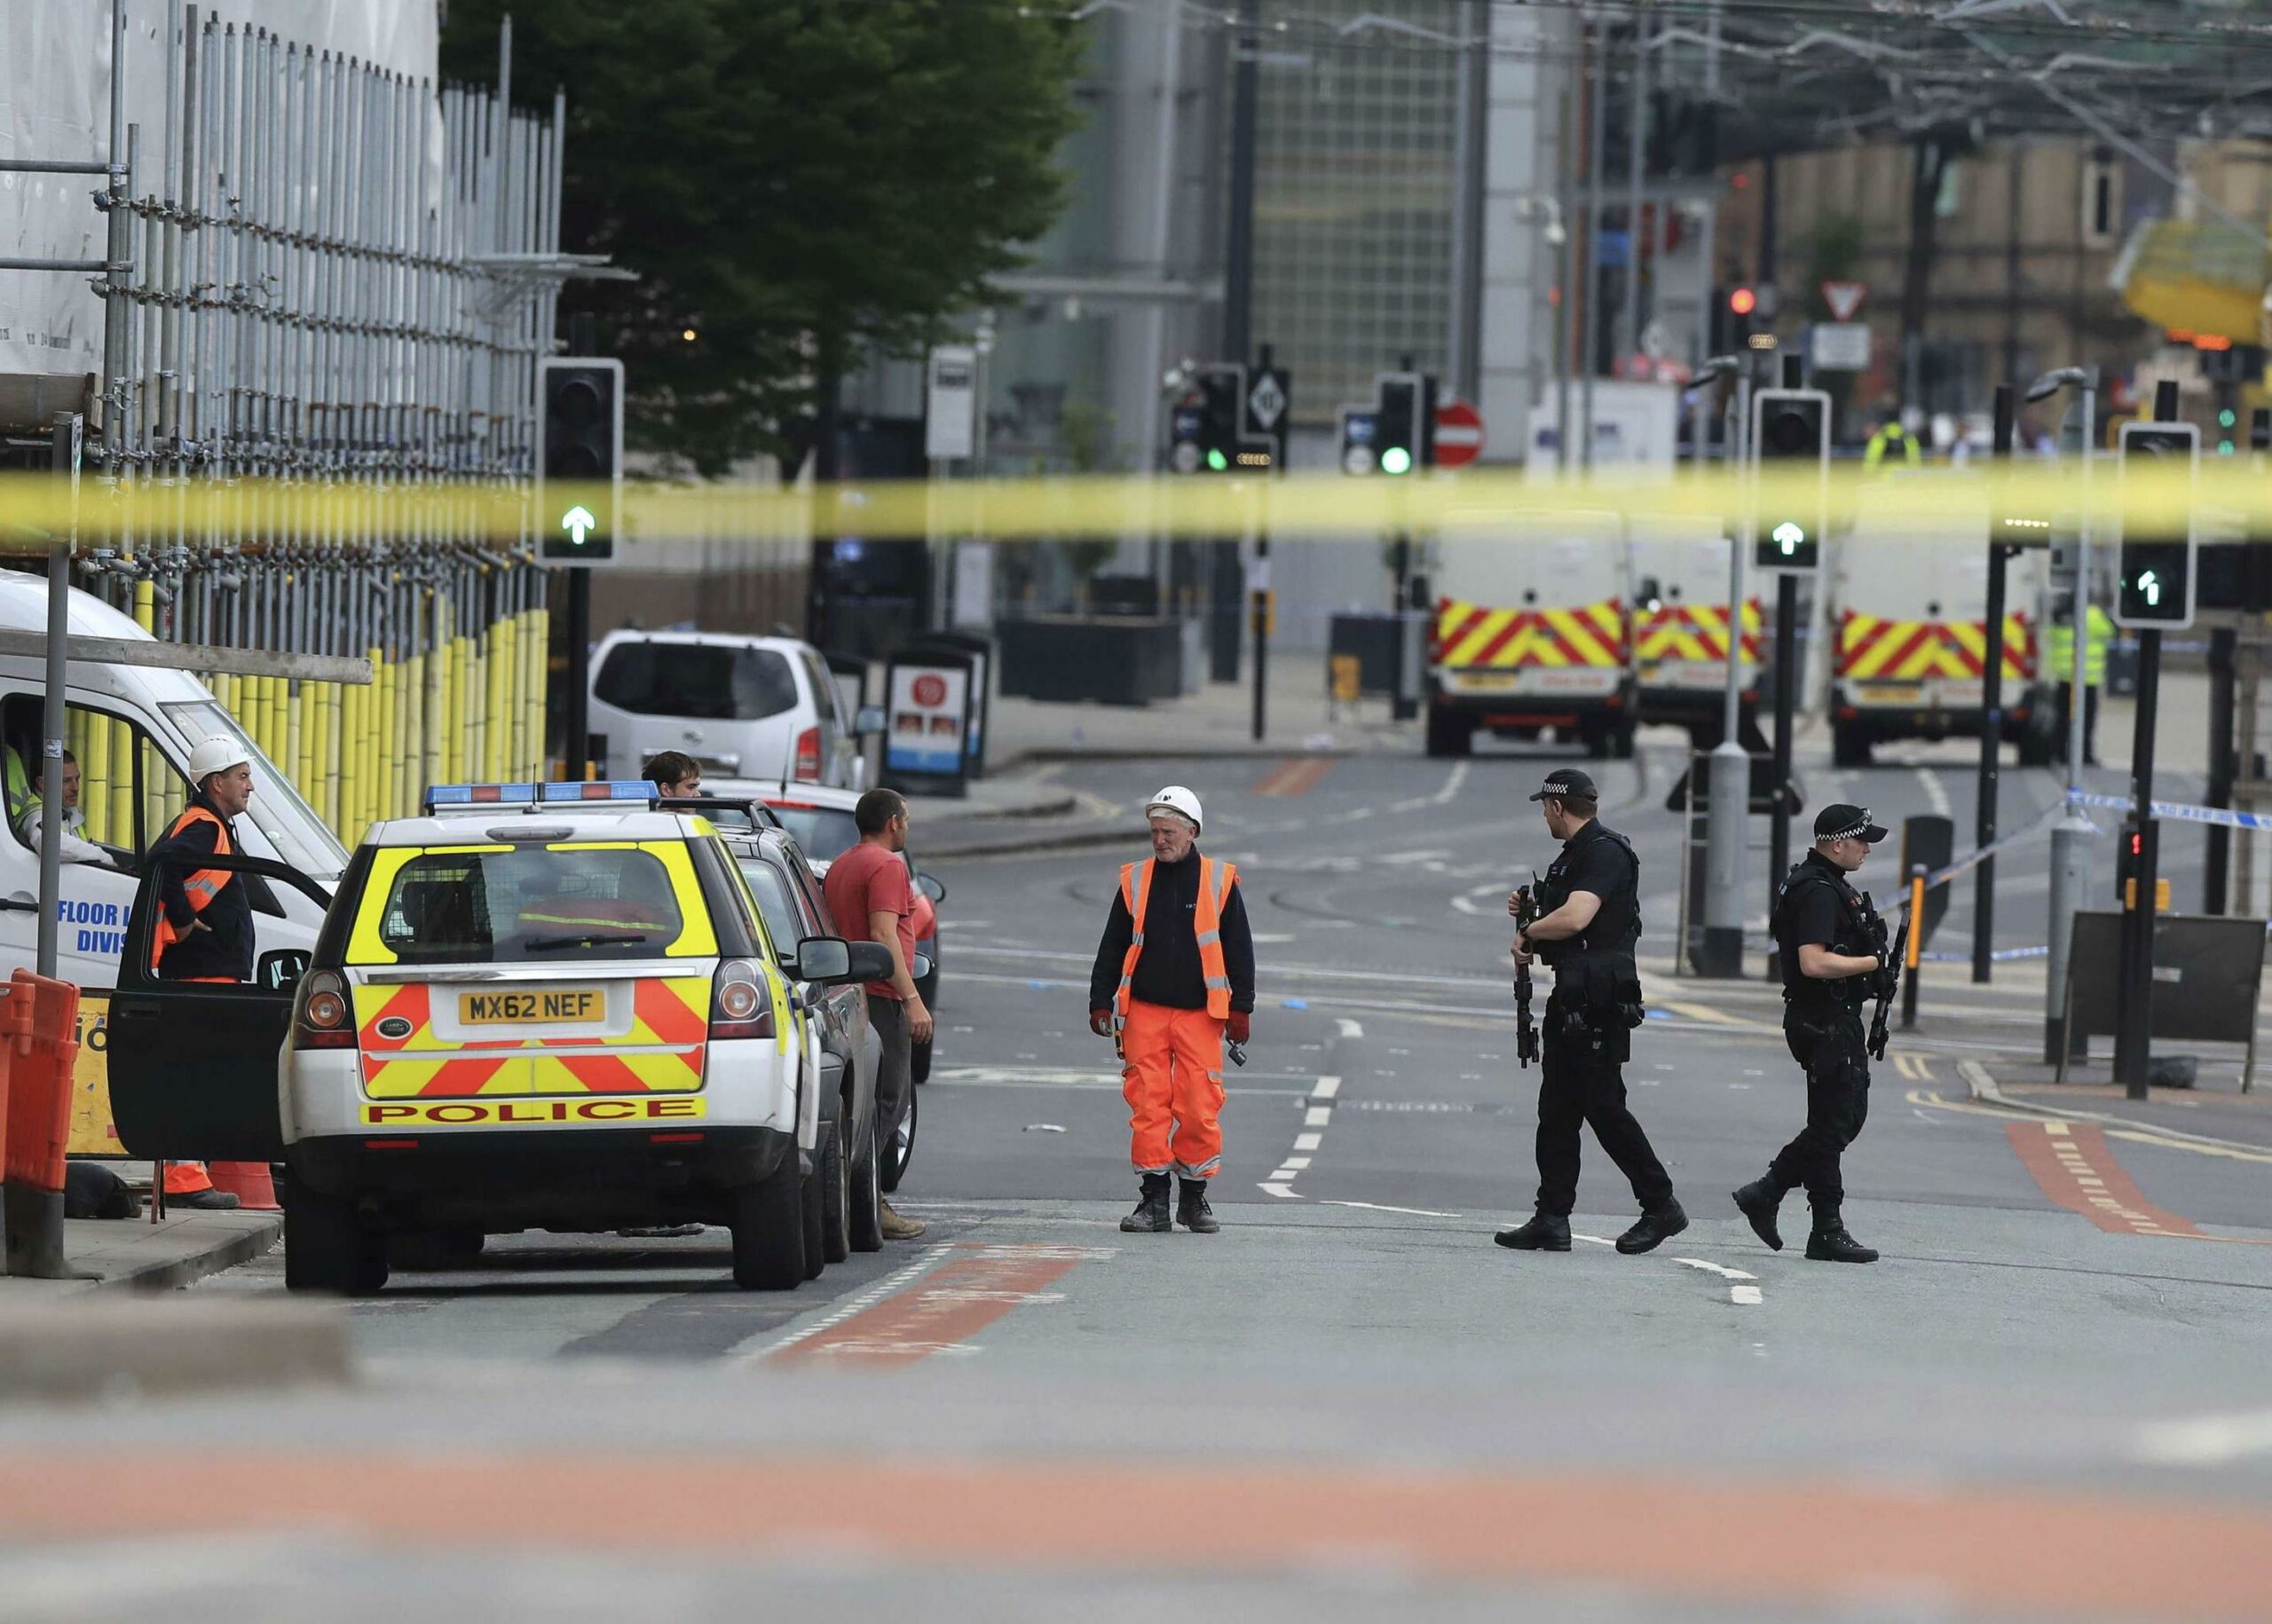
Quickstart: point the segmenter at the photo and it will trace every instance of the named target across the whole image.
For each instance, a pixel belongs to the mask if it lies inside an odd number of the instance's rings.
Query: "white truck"
[[[1582,742],[1595,757],[1629,756],[1633,747],[1637,690],[1629,621],[1634,597],[1630,549],[1620,515],[1579,512],[1530,522],[1481,516],[1448,520],[1432,546],[1430,576],[1434,602],[1427,688],[1426,746],[1431,757],[1467,755],[1479,729],[1506,737]]]
[[[1827,611],[1834,760],[1841,767],[1866,766],[1876,745],[1896,740],[1976,737],[1981,724],[1987,629],[1987,503],[1984,491],[1976,513],[1921,518],[1905,511],[1900,494],[1905,476],[1897,474],[1864,486],[1854,526],[1833,546]],[[2055,690],[2042,674],[2039,651],[2049,595],[2048,553],[2037,548],[2017,554],[2008,562],[2001,695],[2003,738],[2017,746],[2021,765],[2047,766],[2054,753],[2058,708]]]
[[[1684,726],[1698,750],[1716,746],[1724,730],[1724,702],[1730,643],[1727,598],[1731,545],[1718,519],[1652,518],[1635,529],[1632,548],[1637,600],[1633,618],[1636,669],[1641,721]],[[1756,577],[1747,573],[1736,656],[1739,661],[1739,740],[1747,749],[1766,750],[1757,720],[1765,662],[1766,630]]]

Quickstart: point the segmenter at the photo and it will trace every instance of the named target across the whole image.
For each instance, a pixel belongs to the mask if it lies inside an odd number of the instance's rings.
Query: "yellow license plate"
[[[1916,705],[1924,702],[1924,690],[1921,684],[1872,684],[1863,690],[1863,697],[1873,703],[1882,705]]]
[[[1514,672],[1460,672],[1454,674],[1451,684],[1455,691],[1482,693],[1511,693],[1518,691],[1521,683],[1521,676]]]
[[[463,1025],[588,1024],[603,1022],[605,1018],[605,997],[603,989],[569,988],[465,993],[460,996],[460,1021]]]

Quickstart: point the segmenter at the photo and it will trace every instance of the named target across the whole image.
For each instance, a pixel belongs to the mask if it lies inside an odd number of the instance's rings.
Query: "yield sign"
[[[1464,401],[1450,400],[1440,406],[1436,413],[1434,443],[1435,466],[1447,469],[1462,467],[1477,461],[1484,444],[1484,423],[1478,409]]]
[[[1834,320],[1840,323],[1850,322],[1859,310],[1866,293],[1866,285],[1858,281],[1826,280],[1819,285],[1819,290]]]

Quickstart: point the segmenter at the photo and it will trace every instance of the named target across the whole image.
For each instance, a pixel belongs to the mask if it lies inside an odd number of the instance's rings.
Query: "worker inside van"
[[[61,833],[61,860],[67,863],[109,863],[119,855],[87,839],[81,808],[82,773],[75,754],[67,750],[62,755],[61,800],[65,821]],[[43,774],[30,778],[28,804],[17,825],[24,843],[36,852],[42,846],[45,784]]]

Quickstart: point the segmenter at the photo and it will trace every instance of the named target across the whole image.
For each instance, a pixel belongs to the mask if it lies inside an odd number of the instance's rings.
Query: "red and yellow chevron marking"
[[[1614,598],[1577,609],[1494,610],[1450,599],[1440,600],[1435,625],[1433,663],[1452,667],[1490,668],[1617,666],[1625,663],[1627,646],[1623,604]]]
[[[1850,611],[1841,615],[1836,655],[1836,674],[1855,680],[1916,681],[1932,677],[1977,678],[1983,674],[1986,657],[1987,623],[1889,620]],[[2031,620],[2025,615],[2008,615],[2004,626],[2003,671],[2007,678],[2032,679],[2037,668],[2037,650]]]
[[[619,1037],[512,1037],[454,1042],[439,1037],[434,1030],[430,987],[419,983],[387,989],[359,1027],[365,1094],[373,1099],[530,1094],[682,1092],[700,1090],[704,1080],[711,983],[708,977],[652,977],[635,981],[631,1029]],[[383,1037],[376,1029],[379,1020],[390,1014],[409,1020],[413,1030],[400,1039]]]
[[[1722,604],[1667,604],[1637,616],[1637,654],[1643,665],[1666,661],[1724,661],[1727,658],[1727,612]],[[1744,603],[1741,658],[1755,664],[1761,658],[1762,605],[1755,598]]]

